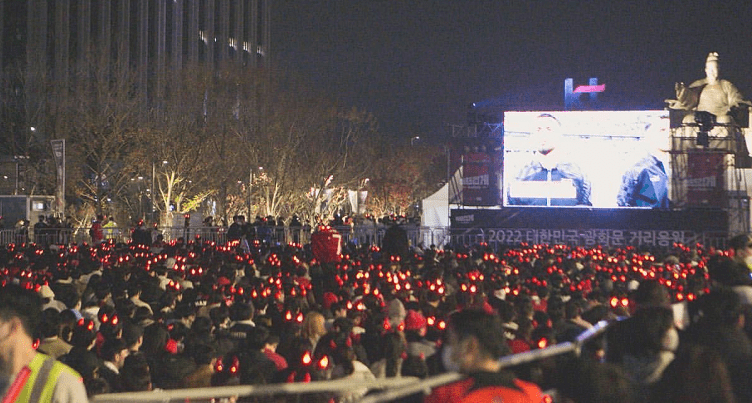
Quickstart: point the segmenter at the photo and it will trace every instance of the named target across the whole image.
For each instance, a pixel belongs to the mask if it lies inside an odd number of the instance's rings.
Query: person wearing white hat
[[[40,296],[43,300],[43,304],[42,309],[52,308],[59,312],[61,312],[67,308],[64,303],[55,299],[55,294],[51,288],[47,284],[43,284],[40,288],[38,292]]]

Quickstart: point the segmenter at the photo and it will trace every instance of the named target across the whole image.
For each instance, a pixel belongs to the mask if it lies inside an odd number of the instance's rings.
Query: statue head
[[[706,60],[705,67],[706,78],[708,83],[712,84],[718,81],[719,75],[719,70],[718,53],[714,52],[710,52]]]

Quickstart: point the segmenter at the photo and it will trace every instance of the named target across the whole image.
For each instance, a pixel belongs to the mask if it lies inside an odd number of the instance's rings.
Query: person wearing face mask
[[[34,349],[32,336],[41,319],[41,299],[35,292],[10,283],[0,289],[0,402],[60,402],[88,402],[86,392],[81,376],[68,366]]]
[[[517,379],[514,374],[501,368],[500,358],[511,353],[503,336],[504,332],[500,319],[496,316],[481,310],[468,309],[453,314],[449,321],[444,347],[441,353],[444,366],[448,371],[455,371],[465,374],[467,378],[435,388],[423,401],[427,403],[435,403],[450,402],[455,403],[488,401],[541,402],[543,397],[541,390],[537,385]]]

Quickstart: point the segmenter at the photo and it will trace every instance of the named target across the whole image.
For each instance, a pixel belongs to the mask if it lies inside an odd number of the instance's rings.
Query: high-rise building
[[[88,63],[88,52],[96,51],[122,66],[128,66],[137,71],[138,88],[152,100],[169,71],[194,63],[216,66],[223,62],[235,62],[238,66],[251,68],[262,67],[267,59],[270,44],[269,13],[270,0],[0,0],[0,27],[2,34],[0,49],[0,65],[3,69],[22,65],[26,75],[26,85],[31,87],[40,75],[53,80],[56,85],[65,86],[82,63]],[[27,95],[35,92],[35,88],[26,88]]]
[[[27,161],[35,160],[39,153],[32,150],[29,144],[49,145],[49,140],[57,137],[54,109],[59,94],[61,100],[94,70],[106,69],[114,79],[127,70],[135,93],[144,107],[159,106],[170,75],[183,68],[198,65],[211,68],[235,66],[239,69],[265,68],[270,50],[270,0],[0,0],[0,81],[3,104],[0,110],[0,132],[4,133],[0,146],[0,194],[24,192],[24,184],[17,173]]]

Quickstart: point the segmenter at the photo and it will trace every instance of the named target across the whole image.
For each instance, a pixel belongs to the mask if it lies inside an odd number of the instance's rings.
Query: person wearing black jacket
[[[697,313],[690,316],[696,318],[681,338],[681,346],[697,344],[711,349],[720,355],[728,370],[734,394],[737,402],[747,402],[752,401],[752,342],[743,330],[744,322],[743,307],[737,294],[729,289],[723,288],[704,295],[698,299],[697,303],[693,310]]]

